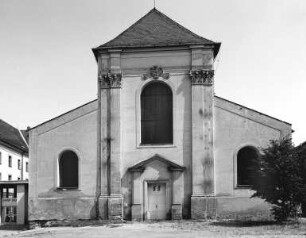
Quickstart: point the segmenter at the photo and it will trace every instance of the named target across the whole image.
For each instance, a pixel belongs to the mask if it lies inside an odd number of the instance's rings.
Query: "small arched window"
[[[141,94],[141,144],[173,144],[173,112],[172,91],[169,86],[164,83],[160,82],[154,82],[145,87]]]
[[[71,151],[67,150],[69,151],[64,151],[61,155],[59,159],[59,179],[60,183],[59,183],[61,188],[78,188],[78,157],[75,152]]]
[[[255,159],[258,158],[259,154],[258,150],[256,148],[249,146],[247,146],[240,149],[237,155],[237,185],[240,186],[247,186],[251,185],[251,183],[253,176],[253,172],[252,167]]]

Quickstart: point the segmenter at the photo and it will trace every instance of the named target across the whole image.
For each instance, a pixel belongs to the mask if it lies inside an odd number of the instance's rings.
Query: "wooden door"
[[[166,184],[164,183],[149,183],[148,186],[148,219],[155,220],[162,220],[166,219],[167,210],[166,209]]]

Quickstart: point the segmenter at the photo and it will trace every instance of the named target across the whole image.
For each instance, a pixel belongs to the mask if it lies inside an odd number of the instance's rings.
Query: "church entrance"
[[[166,183],[156,182],[158,183],[148,183],[148,214],[147,218],[151,220],[162,220],[166,219],[167,214],[166,203]]]
[[[172,218],[173,219],[182,219],[182,199],[184,195],[183,192],[183,178],[182,173],[185,168],[158,155],[154,155],[154,156],[139,163],[129,168],[129,171],[133,173],[133,182],[132,187],[133,191],[132,202],[132,220],[163,220]]]

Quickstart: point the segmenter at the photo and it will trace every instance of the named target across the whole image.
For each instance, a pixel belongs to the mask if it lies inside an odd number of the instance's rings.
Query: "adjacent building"
[[[214,81],[218,80],[214,71],[214,61],[219,51],[221,44],[202,37],[190,31],[154,8],[129,28],[112,40],[92,50],[98,65],[97,75],[98,95],[97,99],[30,129],[29,220],[65,219],[88,219],[98,217],[105,219],[132,219],[137,220],[158,219],[206,218],[269,215],[269,206],[263,200],[256,198],[250,199],[252,192],[249,188],[252,171],[250,165],[252,158],[260,156],[260,148],[267,146],[270,140],[291,136],[291,124],[214,95]]]
[[[29,178],[28,172],[29,168],[28,148],[27,135],[27,131],[25,130],[22,131],[16,128],[4,121],[0,119],[0,181],[25,180]]]
[[[27,222],[28,210],[27,206],[28,192],[29,165],[28,146],[28,134],[27,130],[20,130],[0,119],[0,224],[24,224]]]

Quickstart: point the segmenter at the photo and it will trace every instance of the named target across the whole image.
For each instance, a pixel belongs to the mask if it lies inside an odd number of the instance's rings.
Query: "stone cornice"
[[[199,70],[191,70],[189,74],[192,84],[193,85],[202,85],[209,86],[213,85],[214,71],[215,70],[209,70],[201,69]]]
[[[100,83],[102,89],[117,88],[121,88],[122,73],[106,73],[105,74],[101,74],[98,76]]]

